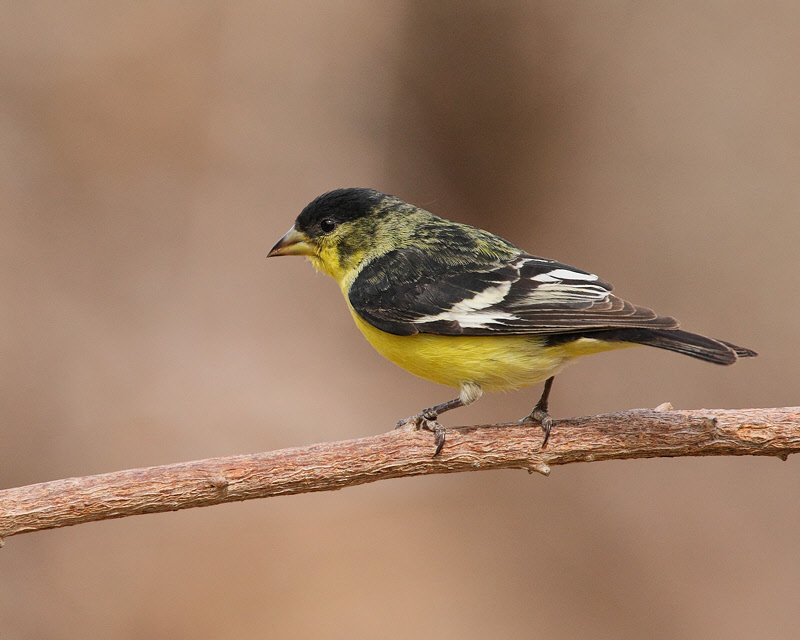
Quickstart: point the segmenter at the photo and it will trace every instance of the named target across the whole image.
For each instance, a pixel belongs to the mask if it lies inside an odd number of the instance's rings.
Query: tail
[[[715,339],[677,329],[612,329],[599,332],[595,335],[587,336],[606,340],[627,342],[651,346],[684,354],[704,361],[722,365],[731,365],[741,357],[753,357],[757,355],[755,351],[735,345],[725,341]]]

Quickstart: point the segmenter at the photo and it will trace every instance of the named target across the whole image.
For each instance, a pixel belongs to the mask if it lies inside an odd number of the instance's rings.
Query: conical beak
[[[269,252],[267,257],[290,255],[314,255],[316,252],[310,243],[309,237],[303,232],[298,230],[293,226],[275,245]]]

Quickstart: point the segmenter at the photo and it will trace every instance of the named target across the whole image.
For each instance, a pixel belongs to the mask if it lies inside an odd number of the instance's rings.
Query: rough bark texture
[[[556,421],[548,448],[541,451],[542,431],[535,425],[511,424],[449,428],[442,453],[434,459],[432,434],[422,431],[392,431],[371,437],[254,454],[210,459],[59,480],[0,491],[0,539],[16,534],[126,516],[176,510],[272,496],[338,489],[388,478],[492,469],[516,468],[548,474],[552,465],[615,459],[720,455],[764,455],[785,458],[800,451],[800,407],[761,409],[672,411],[665,404],[657,410],[639,410]]]

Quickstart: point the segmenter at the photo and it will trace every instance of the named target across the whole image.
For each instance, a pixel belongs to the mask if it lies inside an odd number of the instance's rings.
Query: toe
[[[445,429],[440,426],[438,427],[440,428],[434,429],[434,435],[435,449],[433,457],[439,456],[445,442]]]

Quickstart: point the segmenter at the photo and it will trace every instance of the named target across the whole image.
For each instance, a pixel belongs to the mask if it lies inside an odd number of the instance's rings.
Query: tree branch
[[[671,411],[667,404],[656,410],[640,410],[555,421],[548,449],[541,451],[542,432],[536,425],[512,424],[450,428],[442,454],[433,459],[433,439],[429,432],[399,430],[365,438],[254,454],[217,458],[59,480],[0,491],[0,539],[22,533],[133,515],[169,511],[272,496],[332,490],[389,478],[479,470],[516,468],[548,474],[552,465],[615,459],[721,455],[764,455],[785,458],[800,451],[800,407],[764,409]]]

